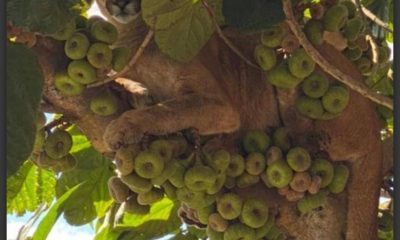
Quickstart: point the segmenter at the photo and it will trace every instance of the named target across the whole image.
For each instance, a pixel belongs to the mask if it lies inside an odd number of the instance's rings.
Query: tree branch
[[[373,22],[384,29],[385,30],[391,33],[393,33],[393,30],[389,28],[388,24],[379,18],[373,13],[368,9],[363,6],[362,5],[360,1],[361,0],[352,0],[359,8],[360,11],[362,15],[368,18]]]
[[[361,82],[354,79],[348,75],[342,72],[326,60],[312,44],[308,40],[301,28],[295,19],[292,9],[290,0],[283,0],[283,6],[284,12],[286,16],[288,24],[292,31],[299,40],[300,43],[312,59],[325,71],[331,75],[339,81],[345,84],[355,91],[359,93],[363,96],[371,100],[376,103],[380,104],[387,107],[393,111],[393,101],[389,98],[381,95],[374,91],[370,89]]]

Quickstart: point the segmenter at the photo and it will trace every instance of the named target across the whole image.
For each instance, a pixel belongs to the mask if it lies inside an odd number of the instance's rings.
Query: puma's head
[[[136,19],[140,14],[141,8],[140,4],[141,0],[98,0],[99,5],[103,5],[104,4],[110,16],[116,21],[123,24],[126,24]]]

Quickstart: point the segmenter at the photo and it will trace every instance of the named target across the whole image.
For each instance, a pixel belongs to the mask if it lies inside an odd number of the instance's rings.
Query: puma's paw
[[[111,122],[107,127],[103,136],[103,139],[107,147],[112,150],[116,150],[126,145],[140,142],[144,134],[144,133],[139,127],[128,124],[120,120],[124,119],[118,119]]]

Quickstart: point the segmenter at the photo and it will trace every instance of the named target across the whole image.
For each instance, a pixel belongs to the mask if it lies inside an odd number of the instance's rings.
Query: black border
[[[400,108],[398,107],[400,103],[400,70],[399,66],[400,62],[398,59],[400,50],[399,40],[400,36],[399,32],[400,26],[400,14],[399,12],[400,4],[398,0],[393,0],[394,8],[394,17],[393,22],[394,32],[393,53],[394,89],[394,154],[394,200],[393,204],[394,222],[394,239],[400,240],[400,199],[399,195],[400,179],[400,146],[399,148],[400,140],[400,133],[399,129],[400,125],[396,123],[400,122]]]
[[[6,60],[6,10],[6,3],[8,1],[1,1],[0,6],[1,25],[0,34],[1,43],[0,46],[0,71],[1,75],[0,88],[1,93],[0,94],[1,98],[0,103],[0,127],[1,125],[0,134],[0,152],[2,156],[0,168],[0,176],[2,180],[0,188],[1,190],[0,195],[1,193],[0,200],[1,204],[0,209],[2,210],[2,214],[0,229],[0,238],[7,239],[6,234],[7,223],[6,216],[7,218],[6,197],[6,146],[5,142],[6,134],[6,108],[5,110],[6,102]]]

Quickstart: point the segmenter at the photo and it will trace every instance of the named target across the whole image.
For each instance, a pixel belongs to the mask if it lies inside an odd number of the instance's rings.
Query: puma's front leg
[[[188,128],[195,128],[203,135],[232,132],[238,129],[240,125],[240,119],[239,115],[228,102],[226,102],[215,96],[210,96],[198,93],[193,93],[162,102],[153,106],[138,110],[131,110],[126,112],[107,126],[104,136],[104,140],[110,149],[117,150],[120,146],[139,142],[144,134],[149,134],[160,135],[179,131]]]

